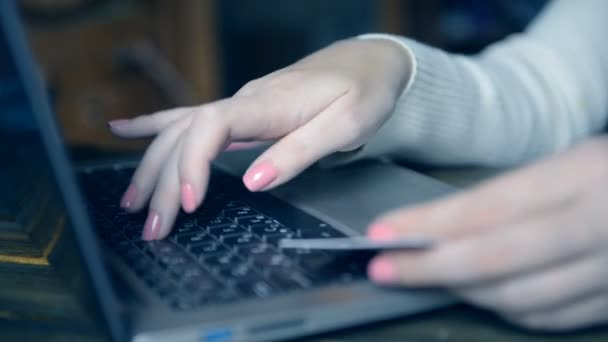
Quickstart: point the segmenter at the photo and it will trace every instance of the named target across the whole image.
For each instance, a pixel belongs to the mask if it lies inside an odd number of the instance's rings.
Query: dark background
[[[488,44],[523,29],[542,7],[546,0],[331,0],[284,1],[278,0],[179,0],[20,0],[34,50],[39,59],[57,115],[69,144],[114,151],[130,150],[141,151],[147,142],[125,142],[110,136],[106,126],[108,120],[133,116],[175,106],[197,104],[231,95],[248,81],[285,66],[335,41],[370,32],[387,32],[404,35],[453,52],[475,53]],[[15,111],[14,80],[9,78],[5,66],[0,65],[0,109]]]
[[[542,7],[546,0],[511,0],[487,1],[481,0],[397,1],[396,9],[402,11],[403,24],[396,28],[387,27],[378,1],[368,0],[332,0],[287,1],[275,0],[255,1],[223,0],[219,9],[220,17],[219,30],[221,34],[224,82],[224,95],[230,95],[248,80],[261,76],[295,61],[305,55],[323,47],[336,40],[343,39],[369,32],[381,32],[387,29],[398,32],[453,52],[466,53],[475,53],[491,42],[498,40],[511,33],[521,31]]]

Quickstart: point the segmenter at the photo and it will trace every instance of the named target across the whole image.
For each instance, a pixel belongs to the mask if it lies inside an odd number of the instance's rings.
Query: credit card
[[[327,250],[343,250],[347,251],[354,250],[381,251],[392,250],[420,250],[432,247],[435,241],[427,238],[419,237],[414,237],[385,241],[375,241],[365,237],[349,237],[347,238],[327,238],[305,239],[283,239],[279,241],[279,247],[285,249],[304,249]]]

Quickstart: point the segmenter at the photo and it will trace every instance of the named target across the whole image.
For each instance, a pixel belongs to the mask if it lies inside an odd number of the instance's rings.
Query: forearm
[[[519,164],[558,151],[601,129],[606,123],[608,89],[606,75],[607,54],[604,45],[595,40],[607,26],[591,13],[599,7],[606,7],[606,1],[586,0],[579,3],[588,10],[575,14],[566,7],[572,6],[566,1],[559,1],[525,33],[494,45],[478,56],[468,57],[450,54],[407,39],[401,40],[415,56],[415,73],[410,87],[398,100],[394,113],[377,134],[352,157],[385,156],[443,165],[469,164],[499,166]]]

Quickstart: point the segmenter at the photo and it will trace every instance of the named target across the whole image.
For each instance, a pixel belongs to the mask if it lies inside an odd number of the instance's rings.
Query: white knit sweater
[[[393,115],[371,140],[355,153],[341,155],[342,162],[360,158],[384,156],[440,165],[469,165],[506,166],[520,164],[558,151],[602,130],[606,125],[608,114],[608,0],[554,0],[524,32],[492,45],[476,56],[465,56],[450,54],[403,37],[396,38],[413,56],[413,73],[410,84],[399,99]],[[388,35],[374,35],[383,39],[396,39]]]

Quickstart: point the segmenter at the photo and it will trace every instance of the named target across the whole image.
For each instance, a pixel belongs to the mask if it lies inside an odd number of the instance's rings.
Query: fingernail
[[[132,184],[130,184],[123,196],[120,203],[121,208],[125,209],[129,209],[133,204],[135,200],[137,194],[137,190],[135,186]]]
[[[258,142],[235,142],[228,145],[228,147],[224,150],[227,151],[236,151],[250,149],[256,147],[261,144]]]
[[[371,279],[376,282],[383,284],[387,284],[394,283],[398,278],[397,271],[393,262],[387,258],[380,256],[372,260],[368,268],[368,273]]]
[[[273,166],[271,162],[266,161],[259,164],[254,167],[248,171],[246,173],[243,177],[243,181],[246,187],[251,191],[258,191],[263,189],[266,187],[276,179],[278,175],[277,169]]]
[[[124,125],[128,123],[130,121],[126,119],[119,119],[117,120],[113,120],[108,122],[109,127],[112,128],[116,128]]]
[[[385,223],[376,223],[369,228],[367,232],[367,236],[372,240],[383,241],[393,240],[397,238],[397,234],[394,228]]]
[[[142,239],[146,241],[151,241],[157,239],[159,235],[160,231],[160,218],[159,214],[154,211],[150,211],[150,212],[145,223],[142,235]]]
[[[196,209],[196,201],[194,193],[193,188],[190,184],[183,184],[181,188],[181,200],[183,209],[188,213],[193,213]]]

